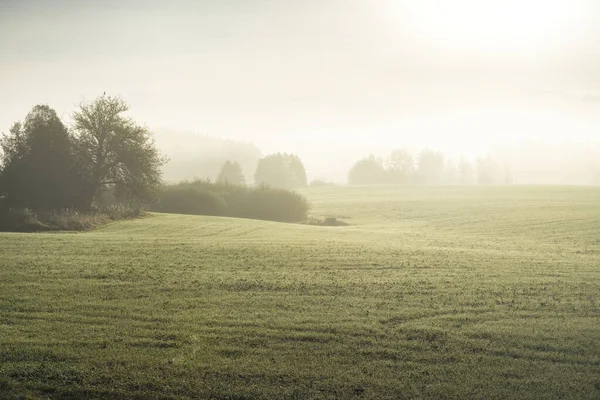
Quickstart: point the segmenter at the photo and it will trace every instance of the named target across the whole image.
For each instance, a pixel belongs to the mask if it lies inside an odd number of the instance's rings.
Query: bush
[[[303,163],[297,155],[284,153],[275,153],[267,156],[259,160],[254,178],[256,184],[264,185],[268,185],[273,187],[290,189],[307,186],[307,181],[306,172]]]
[[[303,223],[307,225],[322,226],[349,226],[347,225],[349,224],[344,221],[340,220],[335,217],[331,217],[319,218],[312,217],[303,222]]]
[[[385,170],[380,159],[376,159],[372,154],[369,158],[361,159],[355,163],[348,173],[348,182],[352,185],[378,185],[384,183]]]
[[[215,193],[187,186],[186,184],[179,186],[173,186],[166,189],[159,197],[159,211],[164,212],[183,214],[216,215],[222,215],[226,207],[224,199]]]
[[[111,220],[131,219],[143,216],[145,213],[142,207],[134,207],[126,206],[122,204],[114,204],[112,205],[104,206],[100,208],[93,208],[87,215],[103,215],[107,217]]]
[[[232,185],[225,183],[213,183],[209,181],[197,180],[190,182],[183,182],[165,187],[154,210],[167,213],[193,214],[247,218],[285,222],[299,222],[305,220],[310,207],[306,199],[297,192],[265,186],[251,187]]]
[[[0,231],[11,232],[31,232],[54,231],[83,231],[95,228],[114,220],[137,217],[143,214],[141,210],[138,210],[113,207],[112,209],[102,211],[98,210],[86,212],[79,212],[75,210],[66,210],[46,212],[35,212],[29,209],[23,208],[18,208],[0,209]]]
[[[309,209],[309,205],[306,199],[301,195],[290,190],[273,188],[265,186],[259,186],[261,187],[253,188],[240,195],[235,195],[231,192],[229,197],[230,211],[230,216],[285,222],[299,222],[305,220]]]
[[[0,211],[0,231],[27,232],[49,230],[49,226],[40,222],[35,214],[30,209],[22,208],[17,209],[4,209]]]
[[[232,162],[228,160],[223,165],[217,179],[218,182],[236,185],[245,185],[245,179],[241,165],[237,161]]]

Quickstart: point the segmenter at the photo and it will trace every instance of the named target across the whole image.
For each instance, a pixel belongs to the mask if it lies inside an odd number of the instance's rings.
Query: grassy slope
[[[312,214],[346,217],[351,227],[318,227],[236,219],[157,214],[145,219],[119,222],[85,234],[0,234],[0,396],[131,398],[241,397],[380,397],[591,398],[600,397],[600,188],[326,188],[305,190],[315,206]]]

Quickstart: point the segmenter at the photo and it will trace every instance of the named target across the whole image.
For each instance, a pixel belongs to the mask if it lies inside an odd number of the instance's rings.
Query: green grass
[[[472,188],[332,188],[304,189],[313,206],[312,215],[317,218],[333,216],[351,224],[343,227],[324,227],[227,218],[155,214],[147,218],[113,223],[88,233],[0,234],[0,398],[269,398],[578,398],[600,399],[600,188],[552,187]]]

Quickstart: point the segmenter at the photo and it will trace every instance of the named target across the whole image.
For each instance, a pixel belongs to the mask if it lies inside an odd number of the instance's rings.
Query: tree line
[[[128,105],[119,98],[103,95],[92,101],[82,103],[72,115],[71,125],[64,124],[54,109],[46,105],[35,105],[22,122],[15,122],[0,139],[0,230],[22,231],[64,229],[88,229],[104,221],[137,215],[144,206],[157,211],[267,219],[278,221],[297,222],[306,220],[309,205],[304,196],[289,190],[307,185],[305,168],[297,155],[283,153],[275,153],[259,159],[254,176],[255,187],[248,187],[239,161],[227,161],[222,165],[217,184],[199,180],[166,186],[162,179],[162,168],[167,160],[159,151],[150,132],[127,116]]]
[[[255,185],[271,186],[275,188],[288,189],[301,188],[307,186],[307,177],[305,168],[302,162],[298,156],[294,154],[282,153],[275,153],[259,159],[254,176],[254,181]],[[245,185],[246,181],[241,165],[236,161],[227,160],[223,165],[217,178],[217,182],[238,185]]]
[[[124,115],[129,106],[119,98],[103,95],[93,101],[81,104],[72,116],[73,122],[69,127],[62,122],[55,110],[46,105],[37,105],[28,113],[23,122],[14,122],[8,134],[4,134],[0,140],[0,194],[4,206],[10,208],[17,207],[35,210],[89,209],[97,203],[109,192],[120,202],[128,204],[141,204],[153,199],[161,184],[161,167],[166,160],[157,149],[148,130]]]
[[[512,180],[511,175],[507,168],[502,166],[489,156],[476,158],[474,164],[462,156],[456,163],[446,157],[440,152],[429,150],[423,150],[415,156],[405,149],[397,149],[392,151],[389,157],[385,158],[370,156],[357,161],[348,172],[348,184],[353,185],[419,184],[430,185],[444,184],[449,185],[466,185],[479,184],[483,185],[502,184],[510,184]],[[303,163],[297,155],[284,153],[275,153],[260,159],[254,175],[254,182],[258,185],[265,185],[280,188],[299,188],[307,186],[306,172]],[[240,185],[244,185],[246,181],[240,164],[235,161],[227,161],[222,167],[216,182]],[[313,181],[310,186],[326,186],[329,182]]]
[[[89,209],[99,206],[108,201],[137,206],[155,202],[162,187],[161,169],[167,160],[158,150],[149,131],[125,115],[129,108],[120,98],[103,95],[90,102],[83,102],[73,114],[70,127],[63,123],[55,111],[47,105],[37,105],[28,113],[23,121],[14,123],[9,132],[0,138],[0,204],[5,208],[26,208],[34,210]],[[358,185],[381,184],[481,184],[509,183],[510,175],[489,157],[479,159],[473,164],[463,158],[456,164],[437,151],[425,150],[414,156],[405,149],[396,149],[385,159],[372,156],[357,161],[348,172],[348,183]],[[276,153],[259,159],[253,177],[255,185],[286,189],[307,187],[306,169],[296,154]],[[246,184],[242,166],[237,160],[228,160],[222,166],[217,179],[218,183],[242,186]]]
[[[59,118],[55,110],[47,105],[35,105],[23,121],[14,123],[7,134],[3,134],[0,140],[0,195],[4,206],[28,208],[33,210],[88,209],[103,202],[109,196],[120,203],[138,205],[154,201],[162,185],[161,168],[167,160],[158,150],[149,131],[124,115],[129,109],[127,104],[120,98],[103,95],[92,101],[81,104],[72,116],[73,123],[68,126]],[[255,184],[287,189],[303,187],[307,185],[306,171],[297,154],[275,153],[262,158],[258,162],[254,176]],[[221,183],[244,185],[246,181],[240,162],[227,160],[223,165],[217,179]]]
[[[348,183],[352,185],[412,184],[424,184],[429,185],[446,184],[463,185],[480,184],[484,185],[495,184],[511,184],[511,177],[507,168],[501,166],[488,156],[478,158],[473,164],[463,157],[456,163],[446,157],[440,152],[429,150],[423,150],[415,157],[408,151],[404,149],[397,149],[392,151],[388,158],[379,158],[372,155],[357,161],[348,172]]]

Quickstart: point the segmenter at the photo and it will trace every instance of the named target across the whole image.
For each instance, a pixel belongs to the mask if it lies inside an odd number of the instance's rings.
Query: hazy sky
[[[331,147],[353,156],[400,146],[427,147],[454,152],[476,153],[502,138],[542,137],[552,141],[600,139],[600,0],[278,0],[130,1],[0,0],[0,131],[7,131],[12,122],[22,119],[35,103],[47,103],[67,118],[79,101],[92,99],[103,92],[121,96],[131,104],[133,117],[152,128],[163,127],[254,141],[264,151],[295,151],[319,164],[330,163]]]

